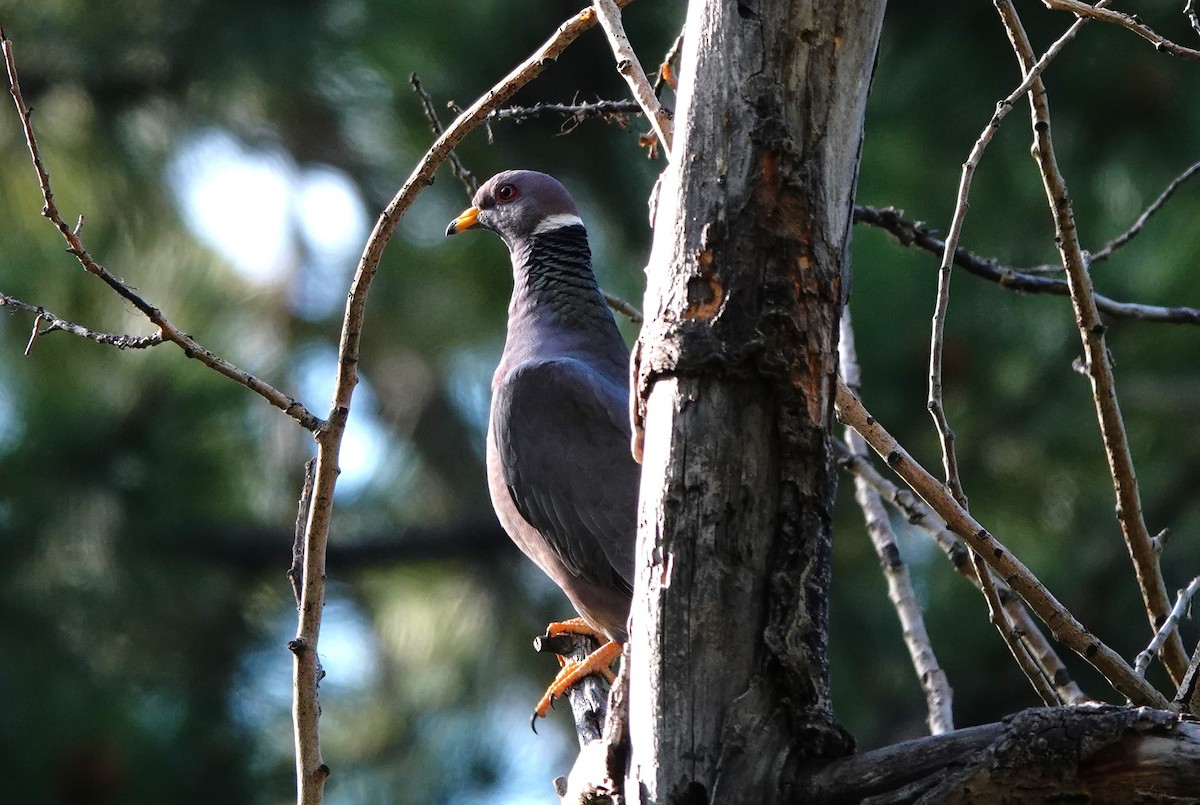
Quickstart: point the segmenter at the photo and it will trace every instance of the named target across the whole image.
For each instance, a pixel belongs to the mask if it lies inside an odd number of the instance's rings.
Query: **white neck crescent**
[[[581,219],[576,214],[570,214],[560,213],[547,216],[540,221],[533,230],[533,234],[542,234],[554,230],[572,226],[582,225]]]

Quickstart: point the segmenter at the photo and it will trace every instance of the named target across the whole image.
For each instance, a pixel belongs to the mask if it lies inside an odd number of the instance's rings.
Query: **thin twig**
[[[1036,660],[1023,640],[1021,635],[1009,620],[1002,604],[992,573],[980,555],[972,550],[971,558],[979,588],[983,594],[988,606],[990,622],[995,626],[1018,665],[1046,706],[1057,706],[1062,704],[1045,670]]]
[[[1109,258],[1116,251],[1122,247],[1139,234],[1152,216],[1159,211],[1181,185],[1200,171],[1200,161],[1188,168],[1171,182],[1167,187],[1139,216],[1127,230],[1113,239],[1100,249],[1090,254],[1089,261],[1091,266]]]
[[[1136,705],[1163,708],[1168,704],[1166,698],[1135,673],[1119,655],[1089,632],[1004,545],[999,542],[950,495],[945,486],[922,468],[864,407],[844,383],[838,382],[836,408],[839,421],[854,428],[900,477],[946,522],[947,526],[981,556],[1048,626],[1054,637],[1095,667],[1116,690]]]
[[[1147,648],[1137,655],[1134,671],[1143,677],[1150,663],[1153,656],[1159,653],[1171,634],[1175,632],[1177,625],[1191,605],[1192,600],[1200,590],[1200,576],[1196,576],[1185,589],[1179,591],[1176,602],[1166,620],[1160,628]]]
[[[444,130],[438,116],[431,97],[423,87],[417,73],[413,72],[410,76],[410,84],[421,100],[424,114],[435,137],[440,136]],[[478,188],[478,181],[472,172],[462,163],[456,152],[452,150],[448,157],[453,175],[463,184],[467,191],[468,197],[473,197]]]
[[[338,471],[338,455],[358,375],[359,351],[368,292],[386,245],[404,213],[432,179],[435,172],[453,148],[486,119],[488,113],[497,108],[554,61],[570,43],[596,23],[594,11],[588,7],[564,22],[542,46],[470,106],[437,138],[381,214],[367,242],[351,283],[340,336],[338,369],[331,412],[327,426],[317,434],[317,460],[312,501],[305,530],[300,614],[296,638],[290,643],[295,657],[293,713],[295,732],[298,805],[320,804],[329,770],[322,761],[318,727],[317,687],[321,676],[317,648],[325,591],[326,554],[333,497]],[[633,0],[619,0],[621,6]]]
[[[1193,715],[1200,716],[1200,643],[1198,643],[1194,650],[1186,673],[1183,681],[1179,686],[1172,705],[1179,710]]]
[[[95,260],[85,248],[81,239],[82,216],[74,229],[67,224],[56,206],[48,172],[43,162],[31,119],[31,112],[22,95],[11,42],[0,27],[0,46],[3,50],[11,93],[19,115],[44,202],[42,213],[59,231],[68,244],[68,250],[87,271],[100,279],[122,298],[129,302],[159,329],[163,339],[177,344],[188,358],[195,358],[216,371],[253,391],[297,421],[304,428],[313,432],[319,431],[325,424],[299,402],[212,352],[173,325],[165,315]]]
[[[1032,82],[1074,36],[1087,20],[1079,19],[1050,47],[1025,78],[1019,87],[997,105],[992,117],[984,128],[963,165],[956,201],[939,269],[934,311],[931,326],[927,407],[934,421],[940,444],[945,482],[957,501],[965,506],[967,502],[960,478],[955,447],[956,435],[948,420],[944,407],[943,380],[944,327],[949,298],[951,271],[969,204],[969,195],[973,176],[984,152],[998,130],[1001,122]]]
[[[627,301],[607,291],[602,291],[607,304],[613,310],[626,316],[633,324],[640,324],[644,321],[641,311],[636,307]]]
[[[893,208],[879,208],[868,206],[855,206],[855,222],[866,223],[884,228],[891,232],[907,246],[915,243],[928,251],[944,254],[945,243],[920,223],[906,221],[901,213]],[[1144,210],[1127,230],[1096,251],[1090,253],[1090,262],[1092,266],[1107,259],[1141,232],[1150,219],[1157,213],[1181,186],[1200,171],[1200,161],[1173,179],[1157,198]],[[995,281],[1019,282],[1027,275],[1064,272],[1061,264],[1016,268],[1000,267],[995,260],[975,256],[960,247],[955,249],[954,263],[969,269],[972,262],[987,267],[980,271],[972,271]],[[1069,295],[1068,285],[1064,282],[1052,288],[1036,287],[1021,290],[1060,292],[1064,295]],[[1200,324],[1200,313],[1189,321]],[[1171,310],[1164,308],[1149,308],[1153,310]]]
[[[1195,4],[1195,0],[1186,0],[1183,11],[1194,31],[1200,36],[1200,18],[1197,14]]]
[[[129,334],[118,334],[93,330],[55,315],[42,306],[29,304],[0,292],[0,307],[8,307],[34,314],[39,337],[57,331],[65,332],[75,336],[121,349],[145,349],[164,343],[161,333],[144,336],[137,336]],[[47,326],[41,328],[42,323]]]
[[[1117,25],[1134,33],[1151,43],[1157,51],[1189,60],[1200,61],[1200,50],[1184,47],[1166,39],[1144,24],[1135,16],[1104,9],[1104,4],[1098,3],[1094,6],[1079,0],[1042,0],[1049,9],[1069,12],[1077,15],[1082,19],[1090,18]]]
[[[561,116],[567,118],[565,125],[569,124],[574,125],[588,118],[596,117],[607,120],[615,120],[623,124],[626,122],[626,116],[631,114],[644,115],[642,108],[636,101],[620,100],[597,100],[597,101],[566,104],[554,103],[538,103],[531,106],[521,106],[507,107],[495,110],[488,115],[488,120],[518,122],[545,116]]]
[[[926,700],[927,722],[931,735],[942,734],[953,730],[953,692],[946,675],[938,662],[924,622],[922,610],[913,587],[908,569],[901,557],[892,528],[880,496],[865,480],[855,477],[855,496],[863,513],[871,540],[881,564],[887,585],[889,598],[901,623],[903,639]],[[839,370],[845,384],[856,391],[861,384],[849,309],[843,309],[839,347]],[[854,431],[847,427],[845,437],[849,449],[857,453],[866,449],[865,441]]]
[[[302,489],[297,508],[297,516],[294,529],[292,564],[286,574],[292,587],[298,611],[302,602],[302,591],[304,544],[304,534],[312,503],[315,471],[315,459],[309,459],[304,466],[304,479]]]
[[[671,157],[672,123],[670,114],[661,104],[626,36],[621,20],[621,13],[614,0],[594,0],[593,7],[606,34],[617,61],[617,69],[627,82],[635,99],[643,109],[663,147],[664,154],[669,161]]]
[[[960,247],[955,250],[954,263],[972,274],[1014,291],[1070,296],[1070,288],[1065,280],[1035,275],[999,264],[995,259],[980,257]],[[854,222],[883,229],[893,235],[902,246],[914,246],[935,255],[944,254],[945,242],[922,224],[905,219],[902,212],[891,207],[883,208],[857,205],[854,209]],[[1200,325],[1200,309],[1185,307],[1162,307],[1117,301],[1096,293],[1094,298],[1099,311],[1117,318],[1137,319],[1150,322]]]
[[[956,573],[981,591],[980,581],[969,558],[974,555],[957,535],[949,530],[942,519],[928,505],[909,490],[893,483],[876,470],[864,453],[854,453],[842,441],[834,440],[834,447],[839,463],[857,479],[864,481],[887,503],[892,506],[908,521],[930,537],[950,562]],[[1014,630],[1043,669],[1044,676],[1052,681],[1059,700],[1068,704],[1078,704],[1088,699],[1073,679],[1061,659],[1016,594],[993,574],[993,583],[1002,606]]]
[[[1046,90],[1040,78],[1035,78],[1030,87],[1029,98],[1034,134],[1033,155],[1038,164],[1055,228],[1055,239],[1070,287],[1076,322],[1084,350],[1085,367],[1092,386],[1094,401],[1117,504],[1117,515],[1152,629],[1156,631],[1165,623],[1169,606],[1158,555],[1145,524],[1138,485],[1126,432],[1118,401],[1110,356],[1106,345],[1105,328],[1100,319],[1086,260],[1079,243],[1072,205],[1054,151]],[[1028,72],[1033,64],[1033,53],[1022,24],[1010,0],[994,0],[1022,70]],[[1163,660],[1175,684],[1182,682],[1188,660],[1177,632],[1165,642]]]

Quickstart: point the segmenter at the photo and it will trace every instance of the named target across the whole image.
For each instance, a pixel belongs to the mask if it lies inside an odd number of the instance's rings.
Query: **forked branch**
[[[1046,624],[1057,639],[1096,668],[1115,689],[1134,704],[1164,708],[1168,705],[1166,698],[1135,673],[1119,655],[1089,632],[1004,545],[999,542],[950,495],[945,486],[926,471],[866,410],[844,383],[838,382],[836,408],[839,421],[855,429],[886,462],[946,523],[948,527],[968,544],[1028,605]]]
[[[1099,316],[1087,263],[1080,244],[1071,201],[1055,156],[1046,91],[1041,78],[1035,76],[1030,85],[1029,97],[1034,135],[1033,155],[1038,164],[1054,224],[1057,244],[1070,288],[1076,323],[1084,350],[1085,367],[1092,386],[1094,403],[1116,498],[1117,514],[1151,626],[1155,633],[1166,622],[1169,606],[1158,555],[1144,520],[1140,495],[1127,435],[1117,398],[1115,380],[1105,336],[1106,329]],[[1032,50],[1022,24],[1010,0],[994,0],[1023,72],[1029,76],[1034,64]],[[1181,640],[1176,632],[1165,644],[1161,656],[1175,684],[1181,683],[1188,663]]]
[[[959,246],[954,253],[954,264],[972,274],[1011,290],[1024,293],[1042,293],[1065,296],[1070,296],[1070,288],[1065,280],[1043,276],[1003,265],[994,259],[977,255]],[[901,211],[889,207],[855,206],[854,213],[855,222],[880,228],[893,235],[901,245],[915,247],[936,255],[944,254],[945,242],[937,234],[920,223],[905,219]],[[1093,294],[1099,311],[1114,318],[1133,319],[1151,322],[1200,325],[1200,309],[1188,307],[1162,307],[1115,300],[1100,294]]]
[[[1135,672],[1143,676],[1153,656],[1159,653],[1166,642],[1172,634],[1176,634],[1176,626],[1190,608],[1194,598],[1200,590],[1200,575],[1192,580],[1186,588],[1179,591],[1176,602],[1164,623],[1146,649],[1139,653],[1135,662]]]
[[[672,136],[672,118],[660,102],[625,34],[618,5],[614,0],[594,0],[593,7],[606,34],[617,61],[617,69],[629,85],[632,95],[644,111],[650,122],[668,160],[671,156]]]
[[[1083,19],[1089,18],[1117,25],[1134,33],[1151,43],[1157,51],[1193,61],[1200,61],[1200,50],[1185,47],[1177,44],[1163,37],[1132,15],[1103,8],[1108,3],[1098,3],[1094,6],[1080,0],[1042,0],[1049,9],[1073,13]]]
[[[895,508],[899,514],[930,537],[949,561],[956,573],[982,591],[980,581],[971,558],[973,554],[959,537],[948,529],[945,523],[926,503],[911,492],[887,479],[873,467],[866,454],[851,452],[846,444],[835,440],[834,447],[839,461],[850,473],[870,486],[887,503]],[[1067,704],[1078,704],[1088,699],[1070,675],[1064,664],[1020,599],[1009,587],[997,578],[993,571],[993,583],[997,596],[1009,622],[1038,663],[1044,676],[1052,681],[1057,700]]]
[[[42,306],[30,304],[0,292],[0,307],[9,307],[35,315],[33,330],[26,350],[28,354],[36,338],[56,331],[65,332],[75,336],[121,349],[141,349],[153,347],[165,342],[161,333],[139,336],[96,331],[57,316]]]
[[[48,171],[43,162],[31,118],[31,112],[22,95],[12,44],[0,25],[0,47],[3,51],[10,89],[22,126],[43,199],[42,213],[58,230],[68,245],[68,250],[86,271],[100,279],[119,296],[131,304],[158,328],[162,340],[173,342],[183,350],[186,357],[193,358],[256,393],[294,419],[304,428],[315,433],[325,424],[296,400],[209,350],[177,327],[158,309],[93,258],[83,244],[80,224],[73,228],[67,224],[56,205]],[[110,343],[116,346],[131,346],[119,343],[120,337],[115,341],[84,334],[86,328],[62,327],[57,328],[102,343]],[[152,345],[143,340],[142,346]]]
[[[1061,36],[1033,66],[1020,86],[999,103],[963,165],[954,212],[948,232],[940,265],[931,329],[927,407],[934,421],[941,448],[945,482],[955,499],[965,507],[967,502],[959,473],[955,445],[956,436],[945,412],[943,382],[944,327],[948,307],[951,272],[969,204],[970,189],[974,174],[984,152],[998,130],[1001,122],[1036,78],[1074,36],[1087,20],[1080,18]],[[1101,0],[1100,6],[1106,5],[1110,0]]]

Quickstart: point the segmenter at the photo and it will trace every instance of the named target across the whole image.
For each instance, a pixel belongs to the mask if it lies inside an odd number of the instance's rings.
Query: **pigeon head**
[[[479,188],[474,197],[473,204],[450,223],[445,233],[449,236],[473,228],[483,228],[498,233],[511,249],[515,244],[535,234],[581,223],[575,203],[565,188],[555,178],[543,173],[525,170],[502,172],[492,177]]]

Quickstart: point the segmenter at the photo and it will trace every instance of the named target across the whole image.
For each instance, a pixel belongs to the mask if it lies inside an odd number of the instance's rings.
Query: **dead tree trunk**
[[[826,650],[830,523],[835,481],[829,442],[835,384],[838,323],[866,96],[885,0],[697,0],[689,5],[673,153],[661,186],[646,300],[647,319],[635,355],[637,418],[646,432],[632,639],[630,801],[652,802],[794,803],[801,760],[849,753],[852,744],[830,712]]]

